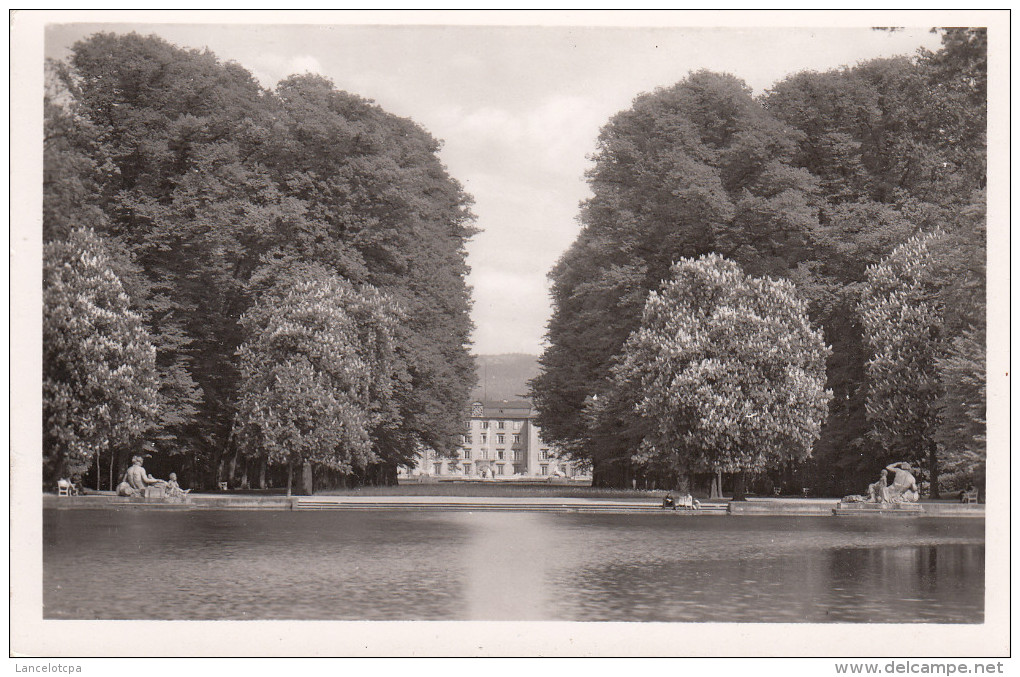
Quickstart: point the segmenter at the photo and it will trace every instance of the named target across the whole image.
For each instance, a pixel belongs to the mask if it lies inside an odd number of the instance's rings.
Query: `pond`
[[[726,622],[924,622],[981,623],[984,617],[984,519],[707,516],[484,512],[306,512],[45,510],[43,564],[45,619],[510,620]]]

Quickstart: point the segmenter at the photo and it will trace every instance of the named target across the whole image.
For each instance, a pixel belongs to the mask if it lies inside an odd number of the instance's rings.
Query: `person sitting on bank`
[[[166,485],[165,481],[152,477],[147,473],[142,465],[143,461],[142,456],[136,455],[132,457],[132,464],[125,473],[124,479],[117,488],[118,495],[125,496],[144,496],[147,487],[157,485]]]

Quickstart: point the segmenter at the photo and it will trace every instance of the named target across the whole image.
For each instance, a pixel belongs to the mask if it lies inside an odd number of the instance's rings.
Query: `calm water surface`
[[[140,511],[46,510],[44,516],[44,617],[78,619],[256,619],[674,621],[807,622],[982,622],[984,614],[984,521],[978,519],[789,517],[492,513]]]

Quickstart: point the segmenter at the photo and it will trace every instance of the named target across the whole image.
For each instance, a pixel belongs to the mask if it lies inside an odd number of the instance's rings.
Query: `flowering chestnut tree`
[[[942,235],[941,230],[930,234],[917,235],[898,247],[882,263],[868,268],[866,289],[862,295],[860,309],[866,342],[872,353],[867,365],[867,416],[871,426],[870,436],[892,457],[927,460],[932,497],[938,497],[938,475],[936,434],[940,425],[940,400],[945,393],[938,363],[949,352],[944,323],[945,305],[939,292],[940,284],[933,265],[932,246]]]
[[[672,266],[670,279],[647,298],[640,326],[628,339],[622,359],[613,369],[618,392],[634,392],[634,409],[642,419],[639,457],[682,473],[761,471],[808,457],[824,422],[831,393],[825,389],[825,361],[829,351],[820,332],[808,320],[806,305],[789,281],[749,277],[735,263],[713,253],[696,259],[681,259]]]
[[[44,247],[43,384],[43,416],[44,474],[48,481],[84,473],[105,454],[122,450],[153,427],[159,408],[156,355],[141,317],[130,309],[130,300],[115,272],[102,242],[92,230],[73,230],[66,240],[55,240]]]
[[[344,280],[314,265],[277,281],[240,320],[248,338],[240,349],[242,379],[240,399],[234,427],[235,439],[245,453],[253,457],[267,455],[269,463],[288,465],[288,495],[291,491],[293,466],[307,462],[346,472],[365,467],[374,460],[373,439],[396,420],[392,398],[396,384],[393,336],[400,312],[388,298],[369,286],[360,291]]]

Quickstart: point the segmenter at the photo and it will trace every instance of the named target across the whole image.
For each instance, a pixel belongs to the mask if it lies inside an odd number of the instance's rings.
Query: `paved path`
[[[619,499],[568,497],[497,497],[387,495],[379,496],[323,495],[295,497],[216,493],[204,494],[192,493],[185,504],[103,495],[71,497],[44,496],[44,507],[62,509],[120,509],[187,510],[204,509],[227,510],[379,510],[450,511],[574,512],[595,513],[674,513],[661,509],[661,500],[636,498]],[[679,509],[677,514],[762,516],[775,515],[802,516],[831,516],[839,500],[828,498],[752,498],[744,502],[704,501],[699,511]],[[925,516],[985,517],[984,505],[949,503],[922,503]]]

